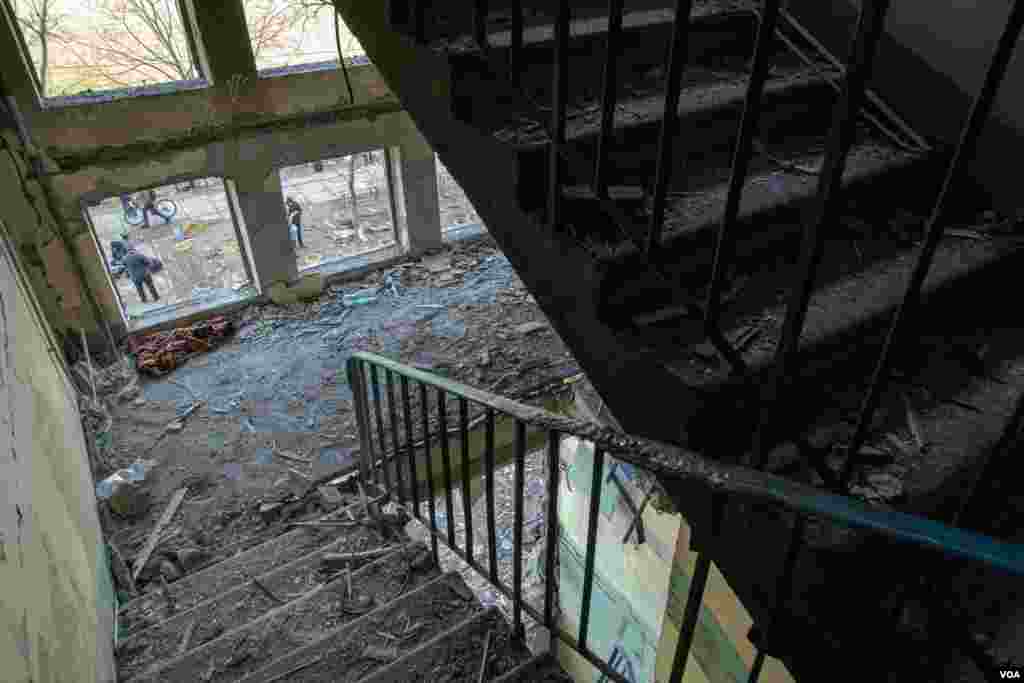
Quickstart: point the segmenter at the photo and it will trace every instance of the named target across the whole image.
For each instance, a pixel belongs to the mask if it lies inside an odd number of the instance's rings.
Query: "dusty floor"
[[[397,296],[382,293],[376,302],[347,310],[341,301],[342,294],[381,284],[386,275],[383,271],[329,290],[316,303],[249,308],[241,317],[236,338],[214,351],[195,358],[163,379],[142,382],[140,397],[117,404],[109,449],[113,466],[126,467],[140,457],[151,463],[143,486],[151,494],[148,512],[131,519],[112,517],[113,539],[131,563],[173,492],[186,485],[190,493],[164,538],[160,552],[192,547],[208,550],[216,560],[247,548],[273,534],[258,514],[259,502],[281,497],[290,467],[314,478],[348,464],[358,441],[344,361],[356,350],[373,351],[476,386],[491,387],[510,397],[578,373],[576,363],[500,252],[487,242],[458,244],[428,262],[411,261],[392,269],[402,282]],[[151,447],[166,426],[196,402],[203,403],[178,432],[170,433]],[[309,460],[306,464],[275,454],[275,448]],[[518,326],[535,321],[531,329]]]

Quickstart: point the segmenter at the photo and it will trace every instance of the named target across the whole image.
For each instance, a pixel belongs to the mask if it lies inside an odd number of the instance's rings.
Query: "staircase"
[[[1013,287],[1024,253],[1013,238],[945,233],[942,228],[976,216],[981,201],[959,171],[990,108],[1000,67],[969,119],[960,147],[924,139],[870,90],[871,48],[883,23],[886,2],[866,3],[848,55],[830,55],[775,1],[664,0],[541,2],[534,0],[390,0],[389,4],[335,0],[335,5],[414,120],[473,202],[491,232],[624,430],[700,453],[717,462],[746,463],[834,493],[874,497],[871,486],[891,463],[912,474],[902,492],[883,501],[937,520],[959,520],[965,507],[978,502],[975,474],[994,456],[1024,382],[993,377],[994,368],[1024,369],[1018,313],[982,303]],[[815,541],[742,506],[725,516],[714,560],[758,623],[776,624],[763,646],[809,680],[822,680],[866,650],[878,658],[868,670],[915,675],[915,640],[895,627],[886,608],[868,609],[888,594],[917,584],[924,560],[882,569],[877,558],[886,545],[863,547],[827,534]],[[780,628],[775,606],[798,598],[779,588],[775,575],[792,545],[816,557],[800,582],[804,608]],[[1015,8],[994,62],[1008,58],[1024,17]],[[677,494],[687,519],[708,518],[708,496],[695,502]],[[750,562],[751,552],[768,559],[771,571]],[[895,450],[881,441],[895,435]]]
[[[118,647],[120,681],[189,682],[354,681],[507,681],[568,680],[547,655],[533,657],[495,608],[484,609],[458,573],[441,574],[430,548],[408,541],[400,525],[373,521],[388,518],[371,505],[371,520],[363,503],[355,503],[310,525],[293,530],[123,605],[119,618],[123,630]],[[356,498],[351,477],[346,488],[349,498]]]

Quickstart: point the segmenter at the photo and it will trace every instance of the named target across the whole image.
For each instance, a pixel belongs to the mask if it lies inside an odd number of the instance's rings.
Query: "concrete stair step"
[[[339,577],[321,573],[321,561],[326,553],[368,552],[375,549],[365,547],[359,540],[367,540],[371,535],[352,528],[353,535],[339,539],[290,563],[240,584],[188,610],[177,612],[171,617],[120,640],[118,647],[118,667],[121,678],[127,678],[183,654],[204,644],[224,633],[228,633],[288,603],[307,598],[312,594],[329,588]],[[390,546],[390,554],[365,567],[370,561],[354,561],[352,568],[360,575],[377,571],[385,564],[402,557],[403,545]]]
[[[531,655],[524,645],[512,639],[511,629],[498,609],[490,608],[447,631],[375,674],[365,679],[363,683],[422,683],[428,681],[445,681],[449,683],[476,683],[480,680],[488,681],[496,679],[513,670]],[[487,649],[487,671],[481,679],[485,644],[489,633],[490,639]]]
[[[492,683],[570,683],[572,679],[549,654],[544,654],[535,657],[496,679]]]
[[[663,73],[673,22],[673,10],[627,11],[623,18],[622,47],[617,63],[617,92],[620,98],[627,98],[637,89],[663,88]],[[691,31],[688,46],[688,65],[710,68],[742,70],[750,56],[756,27],[754,14],[747,11],[721,11],[714,6],[697,5],[691,18]],[[473,121],[473,111],[495,113],[482,102],[473,102],[475,76],[508,79],[511,55],[509,30],[489,36],[490,48],[484,52],[470,37],[447,41],[434,46],[448,53],[452,63],[453,97],[467,100],[457,105],[455,111],[468,113],[459,120]],[[606,50],[607,17],[580,19],[571,24],[568,95],[570,100],[598,101],[602,97]],[[551,100],[552,74],[553,26],[546,25],[532,28],[524,32],[524,46],[515,66],[515,77],[518,87],[535,101],[547,105]]]
[[[692,69],[688,72],[697,80],[684,87],[678,108],[679,124],[674,140],[674,184],[681,189],[691,190],[703,186],[702,173],[729,169],[735,136],[744,101],[746,78],[743,73],[707,72],[708,80]],[[830,119],[829,111],[836,97],[826,74],[803,68],[780,70],[766,86],[760,123],[761,139],[770,147],[790,144],[790,137],[808,138],[826,135]],[[663,114],[663,101],[660,95],[653,94],[619,101],[607,170],[609,183],[629,185],[638,184],[649,185],[653,177]],[[549,170],[549,145],[545,142],[517,143],[517,194],[524,211],[542,208],[546,201]],[[567,165],[568,182],[591,182],[600,132],[600,107],[596,104],[570,120],[567,126],[567,153],[589,162],[577,168]]]
[[[260,576],[343,538],[354,544],[363,544],[366,548],[379,547],[384,541],[378,533],[368,528],[354,535],[352,529],[343,527],[295,528],[268,539],[234,555],[207,566],[168,585],[175,612],[185,611],[235,588],[256,576]],[[118,616],[124,638],[163,620],[167,615],[167,600],[159,590],[145,594],[121,606]],[[320,519],[328,520],[340,518],[348,508],[355,512],[360,508],[358,503],[324,516]]]
[[[390,0],[387,12],[392,30],[411,38],[416,38],[415,23],[415,6],[420,4],[423,16],[423,42],[429,44],[438,41],[456,41],[472,35],[474,30],[474,4],[463,0]],[[543,0],[526,0],[516,3],[506,0],[493,0],[488,3],[485,30],[493,42],[502,42],[502,34],[507,34],[511,27],[514,8],[522,7],[524,22],[524,42],[535,42],[550,39],[551,26],[555,18],[555,6]],[[607,3],[599,0],[574,0],[571,5],[572,18],[578,24],[607,17]],[[674,13],[674,4],[665,0],[628,0],[625,4],[625,13],[661,13],[671,19]],[[711,12],[737,11],[749,8],[751,3],[741,0],[698,0],[694,5],[693,16]]]
[[[368,617],[367,610],[380,611],[390,604],[402,603],[410,593],[426,586],[439,577],[436,568],[413,570],[412,561],[422,548],[415,546],[408,547],[354,572],[351,576],[353,601],[347,599],[347,581],[343,572],[322,587],[227,632],[137,676],[134,681],[188,682],[206,679],[215,683],[238,680],[275,660],[318,641],[324,634],[339,633],[355,622]],[[356,602],[360,596],[372,597],[372,602]]]
[[[645,254],[634,244],[623,240],[610,246],[602,260],[607,271],[602,286],[602,318],[617,327],[624,327],[636,316],[682,305],[696,297],[703,302],[702,290],[707,284],[728,188],[727,179],[708,188],[670,195],[659,258],[663,270],[671,274],[672,287],[649,266]],[[817,175],[783,169],[768,161],[770,167],[749,175],[741,198],[736,235],[736,257],[739,264],[746,263],[750,270],[758,273],[763,262],[794,258],[802,234],[804,213],[813,203],[817,187]],[[867,138],[852,148],[843,178],[843,199],[852,203],[869,196],[882,182],[904,188],[899,199],[911,205],[934,188],[938,178],[936,159],[901,151]],[[819,139],[801,139],[815,147],[804,152],[789,150],[785,159],[811,171],[821,167],[824,157]],[[646,235],[646,223],[636,229]]]
[[[791,437],[796,425],[834,422],[858,409],[859,394],[872,371],[892,315],[902,299],[917,251],[906,250],[826,283],[812,295],[802,338],[799,370],[794,380],[794,395],[802,398],[788,410],[785,420],[769,427],[768,443]],[[923,309],[918,321],[942,321],[942,328],[931,332],[934,341],[974,335],[979,330],[996,329],[1009,318],[995,307],[978,304],[990,300],[993,292],[1004,291],[1024,264],[1024,251],[1011,244],[967,241],[953,238],[941,243],[926,283]],[[658,351],[674,355],[665,367],[686,384],[703,392],[705,404],[694,420],[691,436],[694,448],[708,448],[711,455],[736,448],[713,429],[699,427],[709,415],[726,409],[734,416],[739,434],[741,421],[754,418],[743,410],[750,393],[711,349],[695,325],[686,323]],[[735,310],[723,326],[726,336],[735,340],[753,331],[756,335],[742,352],[754,382],[765,383],[771,376],[775,349],[779,340],[786,302],[780,295],[768,306],[759,310]],[[791,282],[791,270],[761,273],[746,287],[770,295]],[[955,372],[956,361],[942,371],[943,396],[954,395],[974,382],[969,374]],[[904,330],[904,353],[917,354],[930,347],[925,343],[927,328],[920,325]],[[905,355],[899,358],[913,369],[919,358]],[[686,344],[686,335],[695,341]]]
[[[353,683],[373,674],[385,666],[401,658],[435,636],[463,622],[483,609],[460,576],[455,573],[449,573],[388,602],[373,612],[347,624],[325,631],[322,626],[315,631],[307,632],[306,642],[297,642],[289,648],[274,648],[259,661],[265,665],[257,670],[246,667],[248,675],[243,678],[232,674],[212,679],[214,683],[240,679],[247,683],[268,683],[285,680],[294,683],[329,682],[336,683]]]

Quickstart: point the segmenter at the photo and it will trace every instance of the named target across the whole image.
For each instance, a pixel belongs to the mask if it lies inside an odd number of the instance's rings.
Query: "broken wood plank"
[[[274,603],[279,604],[284,604],[284,601],[276,595],[257,578],[252,578],[251,583],[255,586]]]
[[[312,666],[318,663],[323,659],[324,655],[319,655],[310,660],[271,678],[265,683],[277,683],[288,680],[295,674]]]
[[[112,541],[108,540],[107,544],[110,550],[111,562],[111,567],[117,582],[130,596],[134,597],[139,594],[131,573],[123,556],[117,547]]]
[[[488,630],[488,631],[485,637],[481,662],[479,673],[477,679],[477,683],[484,683],[487,679],[488,663],[491,640],[492,640],[493,630]]]
[[[178,657],[188,651],[194,631],[198,622],[198,619],[193,619],[189,624],[185,631],[179,646],[178,653]]]
[[[188,487],[183,487],[173,494],[171,500],[151,532],[147,541],[141,552],[135,559],[132,574],[132,579],[137,581],[140,574],[160,540],[163,531],[170,522],[180,506],[188,492]]]
[[[321,559],[321,565],[325,568],[339,571],[345,569],[348,563],[375,560],[390,554],[396,550],[398,546],[394,545],[367,551],[352,553],[325,553]]]

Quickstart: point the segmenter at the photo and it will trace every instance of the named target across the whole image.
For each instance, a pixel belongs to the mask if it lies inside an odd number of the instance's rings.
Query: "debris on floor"
[[[200,322],[193,325],[165,332],[158,332],[139,339],[129,338],[129,348],[136,357],[136,364],[139,371],[157,377],[167,374],[195,355],[209,351],[222,343],[234,331],[234,322],[223,316],[219,316],[209,320]]]

